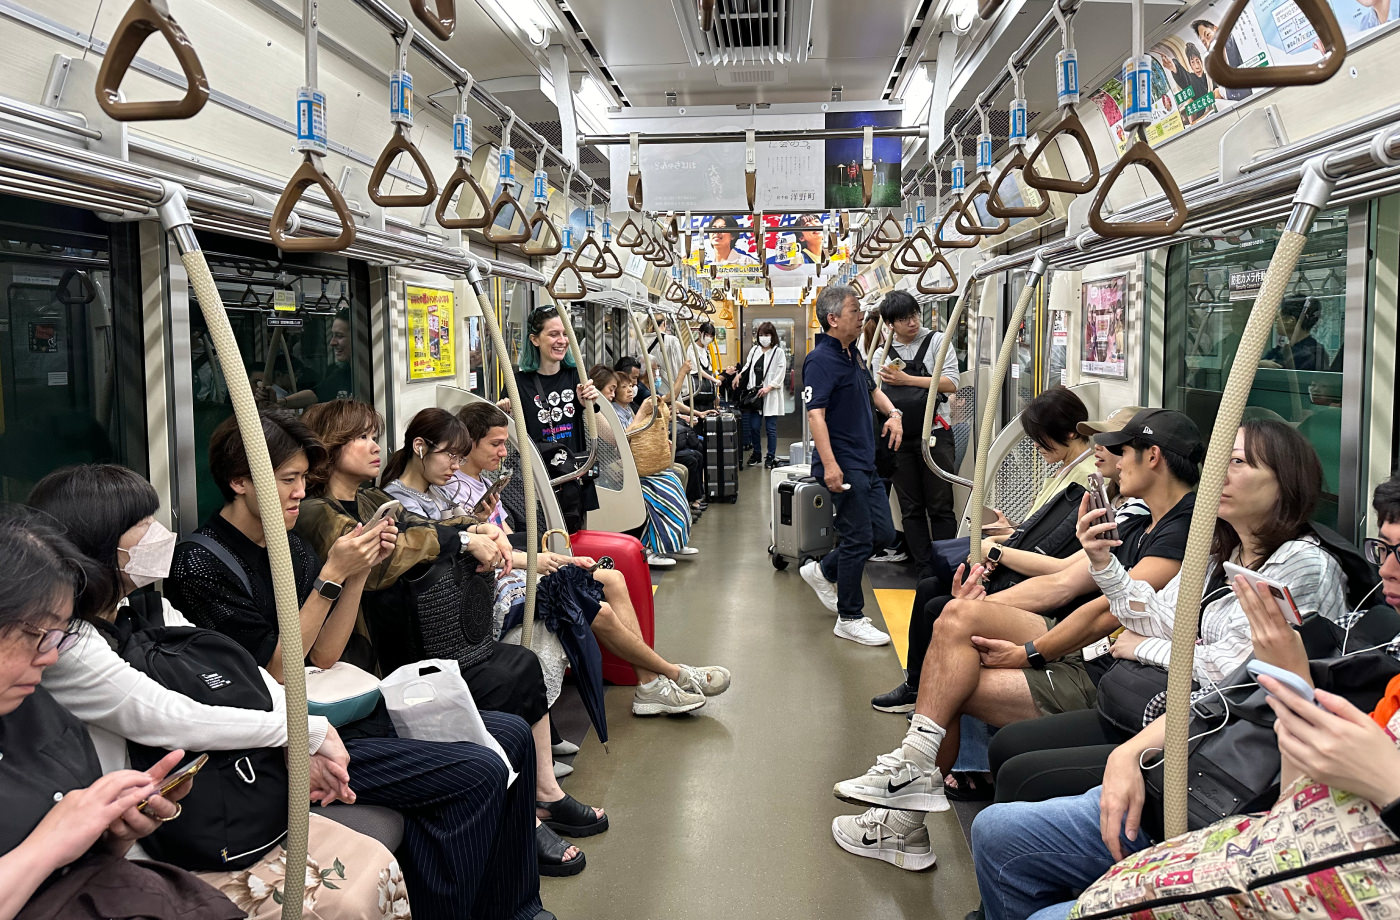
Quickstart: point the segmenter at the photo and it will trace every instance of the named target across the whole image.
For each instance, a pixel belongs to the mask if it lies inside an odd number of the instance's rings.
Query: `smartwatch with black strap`
[[[1047,660],[1043,654],[1039,652],[1035,646],[1033,641],[1028,641],[1024,646],[1029,666],[1038,670],[1044,670],[1047,665]]]
[[[333,602],[338,599],[343,589],[342,584],[337,583],[323,579],[318,577],[314,580],[313,585],[314,590],[327,600]]]

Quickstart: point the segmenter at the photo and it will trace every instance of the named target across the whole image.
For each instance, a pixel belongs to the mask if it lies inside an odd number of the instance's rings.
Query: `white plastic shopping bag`
[[[454,660],[428,659],[398,668],[381,682],[381,691],[395,729],[400,737],[435,742],[473,742],[494,751],[506,765],[509,772],[508,786],[518,778],[502,747],[487,730],[467,685],[461,676],[458,662]]]

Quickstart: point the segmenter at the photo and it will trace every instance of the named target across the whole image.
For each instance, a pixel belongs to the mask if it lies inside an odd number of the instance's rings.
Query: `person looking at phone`
[[[1093,628],[1077,632],[1074,651],[1110,632],[1099,620],[1110,617],[1107,599],[1097,595],[1085,555],[1076,554],[1068,565],[1054,574],[1027,579],[988,598],[980,582],[985,568],[960,566],[954,577],[953,596],[936,619],[923,665],[912,722],[900,747],[880,757],[865,774],[836,784],[836,797],[873,806],[860,816],[839,816],[833,823],[833,836],[848,853],[894,861],[896,852],[918,857],[928,852],[924,813],[948,809],[943,776],[958,757],[959,715],[968,714],[995,726],[1093,705],[1093,685],[1078,663],[1051,662],[1031,653],[1059,619],[1087,619]],[[1136,577],[1160,587],[1177,574],[1184,554],[1201,459],[1206,451],[1195,424],[1182,414],[1165,410],[1144,410],[1123,429],[1123,454],[1119,462],[1119,490],[1142,500],[1150,511],[1119,522],[1122,542],[1111,550]]]
[[[123,857],[137,840],[179,816],[182,788],[165,797],[158,795],[162,779],[182,761],[183,751],[174,751],[147,771],[121,769],[106,774],[82,725],[40,686],[43,675],[76,640],[74,613],[93,615],[102,604],[84,591],[87,574],[95,569],[47,516],[12,508],[0,512],[0,558],[5,558],[9,585],[0,600],[0,735],[5,741],[0,766],[0,800],[7,816],[0,834],[0,920],[12,920],[42,895],[49,910],[62,910],[90,895],[86,884],[99,875],[117,900],[146,891],[169,900],[160,920],[189,916],[236,920],[246,914],[215,889],[170,866],[158,872]]]
[[[875,407],[888,417],[880,432],[892,450],[898,450],[903,438],[903,413],[877,388],[855,346],[862,324],[860,302],[853,287],[831,284],[818,295],[814,309],[823,330],[803,363],[804,401],[816,454],[811,473],[831,491],[839,543],[819,561],[805,563],[799,571],[827,609],[837,614],[834,635],[866,646],[889,644],[890,638],[864,614],[863,571],[874,548],[891,545],[895,535],[886,489],[875,469]]]
[[[600,643],[633,666],[639,682],[631,706],[635,715],[690,712],[703,706],[707,698],[725,692],[731,681],[729,670],[716,666],[693,666],[671,663],[643,641],[641,630],[623,573],[610,568],[595,567],[596,559],[542,551],[536,558],[542,580],[553,577],[569,566],[592,572],[590,578],[600,586],[598,608],[591,621],[591,628]],[[459,410],[458,417],[470,432],[473,445],[453,483],[460,486],[463,504],[485,502],[490,506],[477,509],[511,533],[498,493],[486,480],[485,475],[499,470],[508,453],[508,416],[489,403],[474,403]],[[516,570],[523,573],[527,554],[514,550]],[[553,619],[537,610],[537,619],[547,624]],[[537,595],[537,605],[541,600],[547,594]]]
[[[1146,756],[1156,759],[1165,742],[1165,718],[1157,718],[1131,739],[1115,747],[1087,749],[1076,764],[1073,751],[1045,750],[1044,755],[1060,755],[1060,763],[1044,765],[1058,774],[1058,782],[1079,781],[1079,788],[1044,781],[1026,785],[1027,800],[996,804],[979,814],[972,828],[972,849],[987,920],[1029,917],[1052,920],[1066,916],[1074,898],[1121,859],[1154,843],[1145,827],[1161,826],[1161,813],[1149,814],[1141,764]],[[1395,739],[1400,736],[1400,677],[1390,681],[1370,717],[1339,696],[1318,690],[1312,703],[1270,676],[1257,681],[1269,693],[1281,758],[1280,795],[1289,795],[1292,782],[1302,774],[1340,791],[1352,792],[1381,806],[1390,833],[1400,836],[1400,755]],[[1249,624],[1255,659],[1293,673],[1311,686],[1312,678],[1300,633],[1288,623],[1266,586],[1251,587],[1242,576],[1229,585]],[[1393,623],[1400,611],[1400,557],[1393,552],[1400,543],[1400,477],[1392,476],[1372,496],[1380,537],[1365,541],[1363,552],[1379,568],[1385,604],[1345,616],[1338,624],[1345,628],[1366,614],[1383,614]],[[1399,635],[1385,648],[1387,654],[1400,659]],[[1062,747],[1063,729],[1049,747]],[[1062,716],[1046,720],[1046,727],[1070,718]],[[1227,817],[1219,825],[1226,828],[1238,819]]]
[[[57,470],[42,479],[29,495],[28,503],[64,526],[76,549],[94,562],[85,592],[92,599],[105,598],[94,613],[74,622],[72,647],[44,674],[43,685],[56,701],[85,725],[102,768],[108,771],[129,767],[128,745],[213,752],[285,747],[287,736],[282,685],[266,671],[258,670],[274,704],[272,711],[203,704],[162,684],[124,659],[109,641],[109,623],[123,629],[135,603],[161,612],[158,621],[169,627],[194,628],[194,624],[149,586],[169,574],[176,537],[155,519],[159,502],[154,487],[135,472],[114,464],[93,464]],[[311,816],[308,852],[313,863],[328,864],[339,858],[358,874],[399,869],[381,844],[317,813]],[[337,730],[322,716],[308,716],[312,803],[355,802],[349,779],[350,756]],[[247,878],[276,884],[286,850],[275,843],[246,870],[198,873],[210,884],[235,896],[248,891]],[[379,917],[376,891],[348,885],[313,892],[318,911],[348,917]],[[258,905],[248,904],[250,914],[264,917],[280,909],[270,896]],[[223,779],[212,770],[209,778],[197,781],[218,784]]]

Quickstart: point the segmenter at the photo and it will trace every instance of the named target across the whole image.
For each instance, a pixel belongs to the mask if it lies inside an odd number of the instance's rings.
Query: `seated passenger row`
[[[227,502],[184,546],[155,520],[157,494],[141,477],[119,466],[78,466],[46,476],[30,497],[41,515],[12,511],[0,530],[17,579],[36,588],[10,596],[0,613],[17,703],[33,691],[33,704],[0,713],[0,722],[31,727],[37,757],[47,736],[71,738],[73,775],[13,785],[21,812],[32,816],[0,857],[0,872],[39,881],[104,835],[119,851],[147,835],[153,856],[194,869],[238,906],[167,865],[156,878],[130,871],[112,883],[119,896],[166,887],[212,916],[276,916],[286,807],[286,774],[275,749],[286,744],[281,655],[265,536],[239,430],[231,418],[211,439],[211,471]],[[416,741],[397,737],[381,700],[370,714],[337,727],[310,715],[312,802],[377,804],[401,813],[403,871],[380,842],[313,814],[306,902],[319,913],[350,917],[407,916],[409,889],[421,916],[549,918],[539,903],[538,874],[573,875],[584,868],[584,854],[558,835],[585,836],[608,829],[608,816],[565,795],[554,776],[544,680],[534,653],[494,638],[522,614],[524,554],[510,546],[508,521],[498,501],[467,516],[443,487],[471,502],[488,491],[482,476],[505,456],[507,418],[489,404],[472,407],[459,419],[432,409],[416,418],[382,481],[413,511],[368,527],[361,523],[389,493],[362,485],[379,473],[378,418],[369,406],[345,400],[316,406],[306,417],[325,433],[330,449],[289,412],[264,412],[262,420],[276,472],[285,527],[303,529],[324,552],[290,533],[307,663],[324,669],[344,659],[375,667],[394,654],[456,658],[507,763],[479,744]],[[730,684],[726,669],[671,664],[643,642],[623,579],[589,558],[543,553],[539,621],[555,629],[580,618],[639,674],[634,713],[693,711]],[[176,636],[214,648],[227,683],[193,687],[140,664],[140,650]],[[167,799],[151,793],[183,758],[183,748],[215,753],[198,785],[184,784]],[[110,774],[78,797],[92,820],[74,823],[67,807],[45,812],[69,790],[94,782],[104,770]],[[237,793],[243,813],[237,821],[210,805],[215,793]],[[43,898],[74,898],[91,878],[45,888]],[[507,784],[511,770],[534,778],[535,814],[528,824],[528,784]],[[29,759],[7,745],[0,769],[23,771]],[[35,890],[31,884],[12,886],[16,912]],[[74,717],[85,723],[95,748],[72,731]],[[162,578],[174,605],[149,589]],[[302,504],[309,480],[323,497]]]

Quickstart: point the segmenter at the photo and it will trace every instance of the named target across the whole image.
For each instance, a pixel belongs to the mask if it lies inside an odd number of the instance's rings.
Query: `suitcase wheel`
[[[782,555],[770,549],[770,559],[775,570],[782,571],[788,567],[788,560]]]

